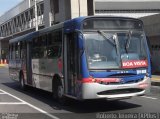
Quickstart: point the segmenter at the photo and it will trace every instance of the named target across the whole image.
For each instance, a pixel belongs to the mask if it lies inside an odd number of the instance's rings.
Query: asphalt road
[[[0,118],[7,119],[51,119],[49,118],[58,119],[108,119],[113,118],[113,119],[117,118],[122,119],[137,119],[135,118],[144,119],[148,118],[152,119],[156,119],[158,118],[160,119],[160,87],[152,86],[151,93],[145,96],[141,97],[135,97],[131,99],[129,99],[118,101],[94,100],[79,102],[80,101],[71,100],[67,106],[63,106],[53,100],[51,94],[47,92],[32,88],[27,88],[26,92],[24,91],[19,88],[19,83],[11,80],[8,75],[8,69],[6,68],[0,68]]]

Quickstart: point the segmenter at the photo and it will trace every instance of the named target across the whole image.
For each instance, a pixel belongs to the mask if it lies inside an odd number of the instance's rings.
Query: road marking
[[[140,96],[142,97],[150,99],[156,100],[157,98],[145,96]]]
[[[19,102],[0,102],[0,105],[23,105],[27,103]]]
[[[52,115],[49,113],[31,104],[13,95],[1,89],[0,90],[0,91],[5,93],[10,96],[18,100],[27,105],[40,112],[54,119],[59,119],[59,118],[53,115]]]
[[[5,94],[7,93],[0,93],[0,95]]]

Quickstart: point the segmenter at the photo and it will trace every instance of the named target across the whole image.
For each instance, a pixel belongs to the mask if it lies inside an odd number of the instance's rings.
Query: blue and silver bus
[[[66,21],[62,23],[37,31],[9,40],[9,49],[10,53],[9,66],[10,77],[20,82],[21,87],[25,88],[26,85],[35,87],[44,90],[52,92],[54,97],[59,100],[68,97],[80,100],[89,99],[120,99],[129,98],[146,94],[150,89],[151,68],[150,61],[150,57],[145,34],[143,28],[143,24],[140,20],[131,18],[121,17],[89,16],[91,17],[81,17]]]

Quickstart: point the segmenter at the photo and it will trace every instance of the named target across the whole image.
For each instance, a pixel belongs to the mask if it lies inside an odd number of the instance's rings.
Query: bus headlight
[[[144,89],[148,87],[149,86],[148,83],[140,83],[138,86],[139,88]]]

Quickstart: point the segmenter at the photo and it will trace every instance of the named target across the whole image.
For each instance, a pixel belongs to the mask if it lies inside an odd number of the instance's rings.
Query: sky
[[[15,6],[22,1],[24,0],[0,0],[0,17],[2,15],[7,11]]]

